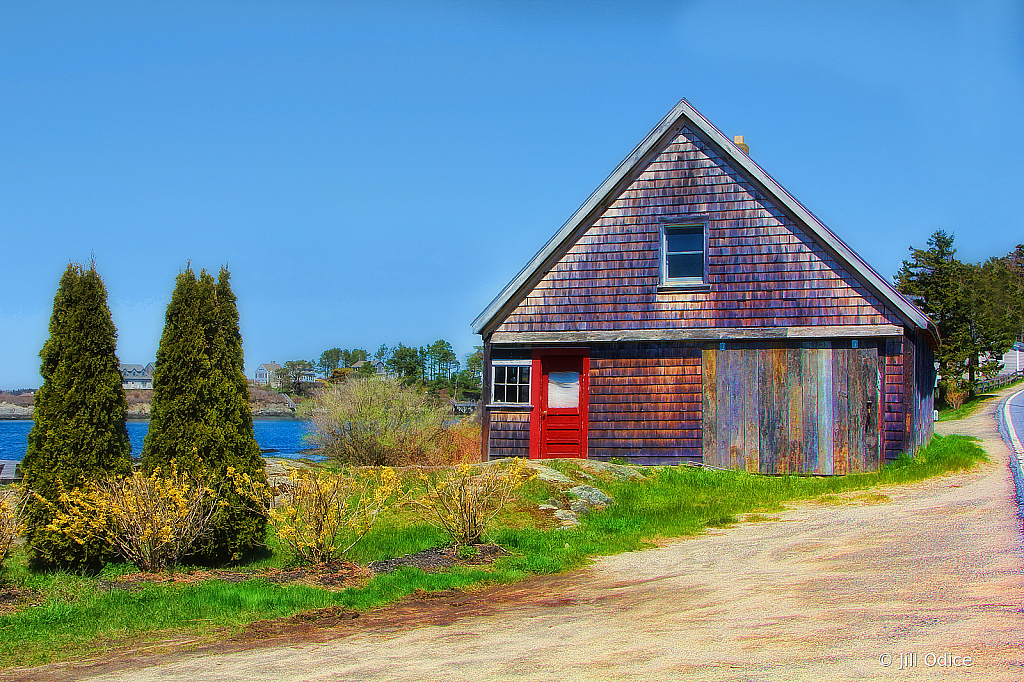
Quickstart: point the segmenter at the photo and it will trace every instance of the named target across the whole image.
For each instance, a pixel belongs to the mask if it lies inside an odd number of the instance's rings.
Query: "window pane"
[[[493,365],[493,378],[492,399],[495,403],[518,404],[529,404],[530,365]]]
[[[703,251],[704,247],[704,236],[702,227],[687,227],[685,228],[666,228],[667,252],[671,253],[689,251]]]
[[[579,372],[550,372],[548,383],[548,408],[573,408],[579,406]]]
[[[704,258],[703,253],[697,253],[693,254],[671,254],[667,256],[667,277],[670,279],[689,278],[703,279],[703,272]]]

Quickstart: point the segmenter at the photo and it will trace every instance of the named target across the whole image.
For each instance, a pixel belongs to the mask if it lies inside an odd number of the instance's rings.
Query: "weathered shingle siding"
[[[529,457],[530,433],[530,412],[503,412],[492,409],[489,414],[489,429],[488,440],[490,457]]]
[[[900,320],[829,254],[691,132],[684,130],[617,198],[499,326],[497,331],[557,331],[879,324],[901,324]],[[710,216],[708,248],[710,292],[658,293],[660,217],[706,212]]]
[[[590,352],[589,457],[606,460],[615,457],[628,457],[632,463],[648,464],[677,463],[681,461],[699,462],[702,458],[701,349],[697,344],[673,343],[649,343],[645,344],[601,344],[592,346]]]
[[[885,393],[884,440],[885,458],[890,460],[895,458],[906,449],[905,437],[906,433],[906,415],[907,399],[904,372],[904,339],[886,340],[884,389]]]

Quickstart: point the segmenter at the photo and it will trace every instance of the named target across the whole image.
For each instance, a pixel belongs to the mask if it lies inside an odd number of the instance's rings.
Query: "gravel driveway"
[[[951,428],[981,436],[994,462],[975,472],[848,496],[843,505],[799,504],[778,515],[779,521],[746,523],[649,550],[602,558],[586,570],[468,594],[454,593],[378,611],[333,630],[314,630],[303,637],[147,658],[127,657],[109,661],[8,672],[23,678],[203,682],[226,680],[720,680],[1022,680],[1024,633],[1021,527],[1005,448],[994,426],[995,400],[986,411]]]

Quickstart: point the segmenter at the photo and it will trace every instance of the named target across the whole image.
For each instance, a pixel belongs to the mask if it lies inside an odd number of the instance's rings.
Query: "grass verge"
[[[336,592],[296,585],[280,585],[257,579],[231,583],[216,579],[193,584],[147,585],[138,591],[102,590],[102,583],[133,569],[129,564],[109,565],[99,576],[89,577],[57,572],[40,573],[28,570],[23,553],[9,559],[3,579],[10,586],[37,594],[35,605],[0,616],[0,666],[32,665],[100,652],[110,647],[169,638],[216,638],[257,620],[276,618],[335,605],[363,611],[396,601],[418,589],[437,590],[515,582],[531,575],[564,572],[584,565],[590,557],[652,547],[654,539],[698,534],[707,528],[734,524],[741,515],[777,512],[786,501],[820,497],[824,503],[836,503],[838,494],[882,484],[906,483],[949,472],[969,469],[988,458],[972,437],[953,435],[936,437],[913,459],[904,457],[877,472],[840,477],[770,476],[686,467],[663,467],[642,481],[605,480],[593,483],[614,497],[616,503],[603,512],[585,515],[580,526],[570,530],[554,528],[535,513],[537,503],[558,492],[537,480],[526,485],[518,508],[508,510],[490,536],[510,553],[487,567],[460,567],[433,574],[410,568],[375,576],[361,587]],[[355,549],[351,558],[361,563],[403,555],[446,543],[445,537],[404,510],[385,518]],[[569,459],[553,465],[575,480],[586,481],[589,475]],[[248,566],[261,569],[282,564],[283,553],[279,551]]]
[[[973,415],[986,402],[997,397],[997,394],[991,393],[985,393],[976,396],[964,402],[960,407],[955,409],[948,406],[938,409],[938,422],[958,420],[966,418]],[[1024,385],[1024,380],[1003,386],[1000,390],[1017,387]]]

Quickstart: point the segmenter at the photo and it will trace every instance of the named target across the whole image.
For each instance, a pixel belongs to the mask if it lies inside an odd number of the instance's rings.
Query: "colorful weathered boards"
[[[524,456],[618,457],[639,463],[691,462],[770,473],[839,474],[876,469],[880,462],[920,446],[931,435],[934,325],[734,144],[683,100],[672,110],[473,323],[485,344],[485,457]],[[551,407],[570,392],[573,408]],[[521,382],[513,391],[510,376]]]

